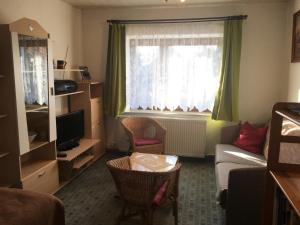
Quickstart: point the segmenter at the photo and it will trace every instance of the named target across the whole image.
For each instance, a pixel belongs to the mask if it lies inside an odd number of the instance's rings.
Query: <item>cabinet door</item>
[[[56,129],[56,112],[55,101],[54,84],[54,80],[53,67],[52,62],[53,64],[52,45],[52,41],[50,40],[48,40],[48,63],[49,91],[49,141],[51,142],[55,140],[56,140],[57,136]]]
[[[18,34],[14,32],[11,33],[12,41],[13,62],[14,64],[14,77],[16,96],[17,121],[18,125],[18,134],[19,142],[20,154],[26,153],[30,150],[29,145],[28,137],[28,133],[26,119],[26,114],[24,98],[23,83],[23,78],[21,75],[21,71],[20,67],[21,63],[20,60],[19,47],[18,38]]]
[[[50,138],[49,119],[49,88],[48,65],[48,40],[44,38],[33,37],[25,35],[17,34],[18,39],[19,65],[20,69],[18,73],[15,73],[15,77],[22,81],[22,87],[17,87],[17,98],[21,96],[25,102],[25,115],[21,115],[22,117],[26,116],[27,125],[19,127],[20,132],[23,132],[23,137],[29,142],[29,149],[20,144],[21,154],[30,151],[32,145],[33,147],[35,142],[49,142]],[[24,107],[24,102],[21,106]]]

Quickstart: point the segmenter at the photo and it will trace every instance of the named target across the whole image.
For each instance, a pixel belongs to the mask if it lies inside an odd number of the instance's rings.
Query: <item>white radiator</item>
[[[172,154],[181,156],[198,157],[205,157],[206,131],[206,121],[204,120],[187,119],[177,118],[165,118],[158,117],[154,118],[163,126],[167,129],[166,138],[165,154]]]

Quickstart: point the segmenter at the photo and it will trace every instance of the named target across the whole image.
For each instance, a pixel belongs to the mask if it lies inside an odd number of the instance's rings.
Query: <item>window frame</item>
[[[149,38],[139,38],[141,39],[134,38],[134,40],[129,37],[128,39],[129,45],[128,43],[130,54],[130,61],[135,57],[136,53],[136,47],[141,46],[155,46],[159,47],[159,56],[163,55],[168,48],[174,46],[192,46],[215,45],[219,45],[220,42],[223,42],[223,35],[221,36],[209,37],[181,38],[162,38],[158,40]],[[205,112],[206,108],[204,111],[194,112],[196,111],[169,111],[149,109],[130,109],[126,102],[126,109],[122,115],[133,115],[166,116],[166,115],[171,117],[173,116],[188,117],[205,116],[203,117],[211,116],[212,112]],[[175,39],[179,40],[175,45],[172,41]],[[158,44],[166,41],[171,43],[169,44]],[[187,39],[191,44],[186,44]]]

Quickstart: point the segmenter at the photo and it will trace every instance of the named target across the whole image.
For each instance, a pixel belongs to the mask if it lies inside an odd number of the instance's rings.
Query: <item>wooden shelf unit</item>
[[[52,50],[51,42],[48,41],[49,35],[36,21],[24,18],[11,24],[0,25],[0,46],[4,47],[0,49],[0,95],[4,101],[0,101],[0,145],[3,150],[8,152],[0,153],[0,187],[14,187],[41,192],[52,193],[58,190],[59,186],[59,172],[66,173],[70,173],[74,175],[79,173],[104,153],[104,148],[98,147],[103,145],[102,88],[102,84],[98,82],[91,82],[83,84],[77,92],[59,95],[55,96],[51,91],[54,87],[54,78],[53,71],[63,72],[75,72],[71,75],[79,75],[80,69],[52,69],[53,65]],[[81,140],[81,145],[67,153],[67,160],[60,158],[57,161],[56,148],[55,98],[66,96],[75,102],[76,107],[72,104],[72,109],[78,107],[85,110],[85,114],[89,115],[88,127],[85,127],[85,139]],[[26,105],[25,100],[28,89],[24,88],[24,82],[21,80],[32,75],[23,69],[20,58],[26,56],[21,54],[27,50],[24,44],[27,40],[24,35],[31,37],[29,41],[37,43],[37,46],[45,49],[44,55],[47,60],[42,62],[44,68],[48,68],[47,72],[47,85],[41,85],[43,88],[43,93],[47,93],[48,100],[47,105]],[[29,142],[28,134],[30,131],[38,133],[37,139],[30,143]],[[40,71],[33,71],[37,76],[41,76]],[[32,26],[34,30],[27,30]],[[24,51],[19,50],[24,47]],[[98,118],[95,114],[99,113]],[[71,102],[69,106],[71,110]]]
[[[91,149],[101,141],[97,139],[81,139],[78,147],[73,148],[72,150],[64,151],[67,155],[66,157],[58,157],[59,164],[60,178],[60,182],[64,182],[69,181],[80,172],[80,170],[91,163],[97,159],[92,153]]]
[[[55,144],[56,137],[55,114],[55,98],[50,91],[54,87],[53,71],[50,69],[52,65],[52,53],[51,42],[48,41],[49,35],[36,21],[24,18],[13,23],[0,25],[0,65],[0,95],[4,101],[0,101],[0,145],[4,152],[0,152],[0,186],[16,187],[34,191],[51,193],[53,190],[57,189],[59,180]],[[44,54],[41,63],[43,68],[49,68],[45,71],[28,71],[32,70],[23,63],[28,59],[19,60],[24,57],[28,57],[28,50],[34,59],[37,54]],[[28,49],[28,41],[38,47],[44,49],[43,53]],[[27,105],[29,91],[32,102],[42,101],[44,105]],[[37,138],[31,144],[28,138],[30,131],[37,133]],[[37,92],[29,90],[33,86],[44,94],[42,100],[37,96]],[[27,82],[31,83],[27,86],[23,86]],[[47,174],[40,173],[42,169]],[[30,40],[26,37],[30,35]],[[40,140],[45,138],[45,142]]]
[[[298,217],[300,218],[300,164],[282,163],[280,161],[280,147],[281,143],[300,143],[300,137],[296,136],[287,136],[282,134],[282,124],[284,119],[289,121],[300,127],[300,114],[296,112],[300,109],[300,103],[281,102],[274,105],[272,112],[271,128],[270,133],[269,151],[268,155],[266,185],[265,201],[263,221],[263,225],[280,224],[278,214],[281,213],[275,210],[278,209],[278,202],[275,197],[279,190],[287,200],[290,206]],[[288,223],[287,225],[294,224],[292,223]]]
[[[35,140],[31,143],[30,144],[30,151],[32,151],[41,147],[50,143],[47,141]]]
[[[85,166],[95,158],[95,156],[91,155],[87,155],[83,157],[79,160],[74,162],[73,169],[79,170],[80,169]]]
[[[85,125],[84,130],[85,137],[79,141],[79,146],[64,152],[67,154],[66,157],[58,157],[59,164],[60,178],[60,182],[62,186],[67,182],[71,180],[87,167],[94,162],[104,154],[104,128],[102,104],[103,87],[102,83],[98,82],[85,81],[83,82],[78,82],[78,88],[77,92],[80,92],[80,94],[72,95],[67,95],[68,99],[68,111],[72,112],[80,110],[84,110],[84,121]]]
[[[46,109],[48,109],[48,106],[33,105],[26,105],[26,112],[33,112],[40,111]]]
[[[81,84],[96,85],[102,85],[102,82],[97,81],[93,81],[85,80],[83,81],[79,81],[78,84],[80,84],[81,86]]]
[[[65,151],[67,157],[58,157],[59,165],[60,177],[60,181],[62,185],[71,180],[79,174],[83,170],[88,166],[99,158],[105,153],[104,148],[104,130],[102,102],[102,90],[103,86],[101,82],[85,81],[83,82],[78,82],[78,92],[82,92],[78,95],[68,95],[68,106],[69,112],[72,112],[80,110],[84,110],[84,125],[85,123],[84,131],[85,137],[80,140],[79,146],[68,151]]]
[[[84,93],[83,91],[75,91],[77,92],[73,92],[61,94],[55,95],[55,97],[60,97],[74,95]]]
[[[79,146],[72,149],[73,150],[63,151],[68,155],[65,157],[58,157],[57,159],[60,161],[72,161],[82,154],[90,149],[98,143],[101,141],[97,139],[81,139],[79,143]]]
[[[294,209],[298,216],[300,217],[300,173],[284,172],[277,171],[272,171],[270,172],[274,180],[286,197],[291,205]]]
[[[75,69],[53,69],[54,71],[67,72],[82,72],[85,70]]]
[[[105,140],[103,106],[103,83],[96,81],[82,81],[78,83],[78,90],[84,91],[84,93],[80,95],[74,96],[70,96],[71,99],[70,103],[71,111],[77,111],[82,109],[84,110],[85,132],[85,138],[90,139],[100,139],[99,143],[93,147],[92,151],[96,158],[101,157],[105,152],[105,144],[104,140]]]
[[[12,60],[13,58],[12,44],[11,34],[9,30],[9,25],[0,25],[0,47],[0,94],[1,98],[0,105],[0,143],[1,149],[0,156],[0,187],[20,187],[20,180],[21,178],[19,166],[19,159],[18,154],[19,148],[17,139],[18,127],[16,105],[16,100],[14,90],[15,90],[14,69]]]

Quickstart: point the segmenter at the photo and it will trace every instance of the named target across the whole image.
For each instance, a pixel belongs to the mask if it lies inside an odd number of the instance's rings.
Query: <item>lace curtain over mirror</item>
[[[199,23],[163,24],[143,24],[127,25],[126,29],[126,75],[127,109],[145,109],[175,111],[199,111],[212,110],[215,96],[219,81],[219,73],[222,55],[223,33],[224,22],[203,22]]]
[[[19,45],[21,64],[21,72],[23,76],[23,84],[25,97],[25,101],[26,105],[38,104],[39,105],[48,105],[48,87],[47,64],[47,40],[43,39],[39,39],[23,35],[19,35]]]

